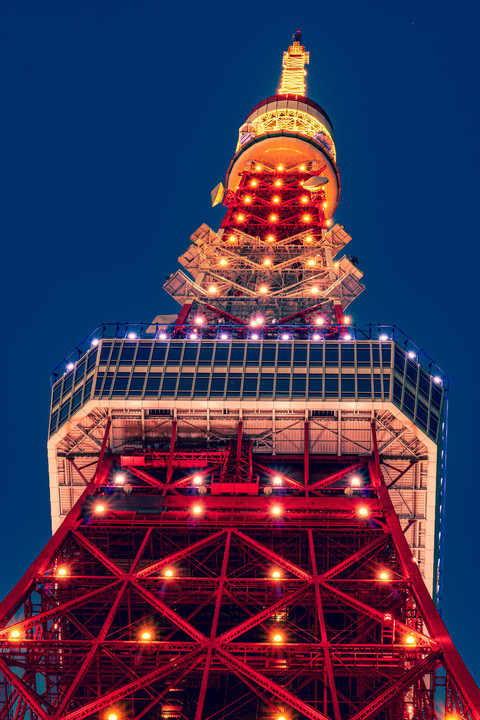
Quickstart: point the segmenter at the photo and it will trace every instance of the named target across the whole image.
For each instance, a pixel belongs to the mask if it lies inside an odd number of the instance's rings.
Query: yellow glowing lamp
[[[20,637],[20,631],[18,630],[12,630],[9,635],[9,639],[12,640],[18,640]]]
[[[285,720],[287,719],[283,716],[279,716],[275,719],[278,720]]]
[[[277,570],[272,572],[272,577],[275,579],[279,579],[281,577],[281,573]]]
[[[100,503],[95,505],[95,512],[96,514],[100,514],[104,513],[105,509],[105,506],[102,504]]]
[[[245,220],[245,216],[242,214],[238,214],[236,218],[237,222],[243,222]]]
[[[313,241],[313,237],[310,235],[305,238],[305,243],[312,243]]]
[[[68,570],[66,566],[60,566],[57,571],[57,576],[62,577],[63,577],[67,576],[68,572]]]
[[[256,172],[261,171],[261,169],[262,169],[260,164],[257,164],[255,168],[255,170],[258,171]]]
[[[272,260],[270,258],[266,258],[263,260],[263,264],[266,266],[271,266],[272,264]]]
[[[164,573],[165,577],[169,578],[173,577],[174,574],[172,569],[171,568],[167,568]]]
[[[208,289],[208,292],[211,294],[216,294],[217,292],[217,287],[214,285],[210,285]]]
[[[118,715],[115,713],[111,713],[107,715],[107,720],[118,720]]]
[[[416,645],[416,639],[414,635],[412,634],[410,634],[405,637],[404,641],[406,645],[412,647]]]
[[[272,202],[275,204],[279,204],[280,202],[280,198],[279,196],[275,196],[272,198]]]
[[[308,259],[307,264],[312,267],[316,264],[314,259],[313,258],[309,258],[311,259]]]
[[[259,184],[258,183],[254,178],[253,180],[251,180],[250,185],[251,187],[255,187]]]
[[[235,235],[231,234],[228,239],[230,243],[236,243],[237,241],[237,237]]]
[[[361,506],[357,509],[357,513],[359,517],[365,518],[369,516],[369,511],[367,507],[365,506]]]
[[[266,285],[262,285],[261,287],[260,285],[259,292],[262,294],[266,294],[268,291],[268,287]]]
[[[203,507],[200,505],[194,505],[192,508],[192,514],[196,516],[198,516],[202,514],[203,512]]]
[[[311,216],[307,214],[303,216],[303,222],[308,223],[311,221]]]
[[[311,293],[315,295],[318,294],[319,290],[318,286],[312,286],[311,289]]]
[[[271,514],[276,517],[277,517],[281,516],[282,512],[282,508],[280,506],[276,505],[271,508]]]
[[[141,633],[141,640],[145,642],[147,642],[151,640],[151,634],[149,631],[145,631]]]
[[[302,196],[300,200],[302,204],[307,204],[309,200],[308,196]]]
[[[389,580],[390,578],[389,572],[383,571],[379,574],[379,579],[384,582]]]
[[[277,166],[277,171],[282,172],[283,172],[284,168],[285,167],[281,164]]]
[[[225,266],[228,265],[228,260],[225,258],[221,258],[219,262],[219,263],[221,266]]]
[[[272,222],[276,222],[278,218],[277,215],[273,214],[272,214],[269,219],[271,223]]]
[[[273,637],[273,641],[276,643],[280,643],[283,642],[283,636],[280,634],[275,634]]]
[[[270,236],[267,236],[266,240],[271,243],[275,241],[275,237],[272,235],[268,235]]]
[[[301,165],[299,169],[301,172],[305,172],[306,171],[306,167],[305,165]]]

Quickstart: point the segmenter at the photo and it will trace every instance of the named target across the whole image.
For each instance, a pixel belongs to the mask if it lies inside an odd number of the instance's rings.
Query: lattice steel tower
[[[225,181],[212,191],[213,205],[222,201],[228,210],[217,233],[203,224],[192,236],[190,246],[179,259],[183,269],[170,276],[164,287],[181,305],[178,316],[157,316],[153,323],[101,326],[54,372],[48,448],[54,537],[0,607],[0,720],[187,718],[191,720],[367,720],[480,719],[480,693],[453,645],[435,606],[441,592],[447,381],[440,369],[394,326],[357,328],[344,311],[363,289],[356,259],[341,253],[351,238],[333,219],[340,189],[332,127],[326,113],[305,95],[305,67],[309,59],[298,34],[284,56],[280,92],[255,106],[241,127],[237,148]]]

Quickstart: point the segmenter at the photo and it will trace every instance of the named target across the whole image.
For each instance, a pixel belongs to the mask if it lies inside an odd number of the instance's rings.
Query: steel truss
[[[480,693],[459,656],[423,582],[386,487],[402,477],[386,476],[373,427],[373,455],[338,459],[335,468],[325,457],[304,455],[294,474],[289,460],[279,472],[279,457],[255,456],[240,427],[225,451],[183,450],[175,446],[175,426],[169,453],[149,452],[120,456],[107,452],[108,421],[95,474],[83,494],[49,544],[0,607],[0,691],[4,700],[0,720],[29,718],[78,720],[91,717],[146,718],[293,718],[365,720],[372,717],[432,720],[444,716],[439,704],[463,720],[480,718]],[[128,494],[112,485],[116,466],[128,472],[133,491]],[[233,483],[233,494],[215,495],[214,486]],[[194,485],[195,471],[200,467],[204,494]],[[363,481],[355,490],[349,482],[354,475]],[[257,494],[251,493],[257,477]]]

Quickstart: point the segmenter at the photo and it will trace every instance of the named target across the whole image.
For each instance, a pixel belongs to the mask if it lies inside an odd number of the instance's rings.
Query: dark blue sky
[[[223,177],[235,147],[238,128],[253,105],[277,90],[283,53],[296,29],[301,28],[311,56],[307,94],[325,108],[334,124],[343,190],[336,218],[353,237],[351,252],[359,257],[368,291],[351,307],[356,323],[395,323],[438,362],[451,378],[447,526],[443,615],[454,639],[476,679],[480,680],[478,597],[479,498],[477,494],[478,322],[479,206],[479,3],[466,1],[294,3],[282,0],[249,4],[84,0],[80,2],[46,2],[15,0],[0,5],[1,129],[0,186],[2,253],[2,500],[0,596],[4,596],[48,539],[50,530],[46,443],[50,370],[101,322],[151,320],[157,313],[176,312],[175,304],[161,291],[165,275],[173,271],[190,235],[203,221],[217,229],[223,208],[210,208],[210,191]]]

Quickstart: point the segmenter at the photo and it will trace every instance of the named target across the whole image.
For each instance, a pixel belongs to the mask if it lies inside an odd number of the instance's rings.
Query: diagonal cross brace
[[[311,580],[311,574],[287,560],[269,548],[246,535],[240,531],[235,529],[233,532],[243,542],[249,545],[255,549],[260,553],[281,567],[297,577],[306,581]]]

